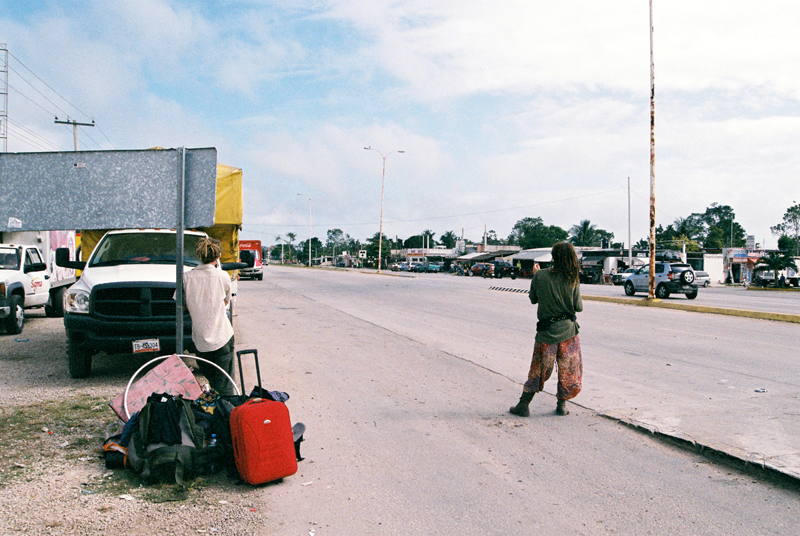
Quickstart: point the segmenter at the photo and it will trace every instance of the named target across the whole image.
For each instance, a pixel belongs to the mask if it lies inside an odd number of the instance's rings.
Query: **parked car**
[[[678,293],[686,295],[687,299],[696,299],[698,292],[695,273],[690,264],[680,263],[656,262],[655,267],[655,294],[658,299],[667,299],[671,293]],[[642,267],[628,277],[624,284],[625,294],[632,297],[636,292],[649,292],[649,265]]]
[[[484,269],[487,269],[491,267],[491,263],[476,263],[469,269],[472,273],[472,275],[481,276],[482,274]]]
[[[429,263],[426,268],[426,272],[431,273],[437,273],[441,271],[441,263]]]
[[[409,265],[409,271],[419,273],[424,273],[426,268],[427,264],[428,263],[418,262],[411,262]]]
[[[483,270],[481,275],[485,278],[496,278],[511,277],[512,280],[516,278],[519,274],[519,268],[506,261],[494,261],[489,264],[489,267]]]
[[[707,272],[703,271],[696,271],[695,274],[696,279],[696,283],[698,286],[702,286],[706,288],[710,285],[710,276]]]
[[[611,277],[612,284],[617,285],[623,285],[629,276],[637,271],[639,269],[632,267],[621,272],[613,274]]]

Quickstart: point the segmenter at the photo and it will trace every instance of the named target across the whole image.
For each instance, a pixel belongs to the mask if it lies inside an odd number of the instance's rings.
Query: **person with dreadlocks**
[[[192,321],[192,339],[196,348],[196,355],[216,364],[232,377],[233,373],[234,330],[226,314],[226,308],[232,296],[230,275],[218,267],[217,263],[221,255],[221,246],[219,240],[203,237],[196,246],[196,253],[201,263],[183,276],[184,300]],[[207,378],[210,386],[221,395],[235,395],[233,385],[216,367],[200,362],[200,370]]]
[[[583,311],[579,277],[579,264],[575,248],[569,242],[559,242],[552,247],[552,268],[541,269],[535,264],[529,295],[532,304],[538,304],[537,317],[538,321],[532,360],[527,380],[524,385],[522,394],[517,405],[509,409],[511,414],[525,417],[529,416],[529,405],[536,392],[542,391],[544,384],[550,377],[557,362],[558,370],[557,403],[556,414],[567,415],[566,401],[576,397],[582,386],[582,360],[576,313]]]

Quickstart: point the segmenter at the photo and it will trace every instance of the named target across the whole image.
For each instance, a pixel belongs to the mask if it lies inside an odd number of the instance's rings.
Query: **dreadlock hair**
[[[566,281],[572,288],[579,283],[579,265],[576,251],[572,244],[565,242],[559,242],[553,246],[551,254],[553,262],[551,273],[558,275]]]
[[[219,240],[207,237],[203,237],[198,241],[195,252],[203,264],[208,264],[217,260],[221,255],[221,244]]]

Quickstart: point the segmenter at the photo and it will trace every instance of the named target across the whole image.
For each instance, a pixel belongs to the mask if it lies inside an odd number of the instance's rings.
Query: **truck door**
[[[42,270],[30,271],[27,270],[37,264],[42,266],[43,260],[37,249],[33,248],[29,248],[26,252],[24,262],[27,276],[30,278],[30,285],[26,290],[25,306],[45,304],[48,301],[50,285],[48,279],[46,267]]]

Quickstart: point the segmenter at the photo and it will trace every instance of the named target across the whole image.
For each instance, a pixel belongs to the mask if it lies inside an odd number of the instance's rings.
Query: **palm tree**
[[[587,247],[597,245],[599,245],[599,236],[595,225],[593,224],[588,220],[583,220],[578,224],[573,226],[570,230],[570,241],[573,245]]]
[[[783,270],[790,268],[797,271],[798,269],[794,259],[784,252],[769,251],[767,255],[759,258],[753,272],[754,274],[766,271],[772,271],[774,275],[774,282],[777,287],[779,285],[778,278],[778,273]]]

